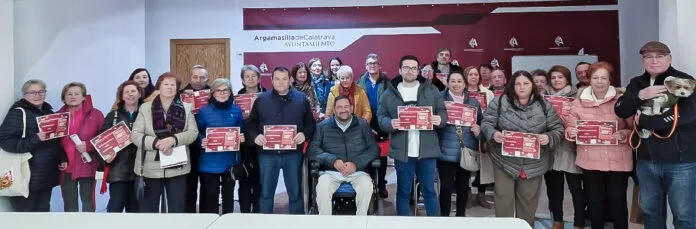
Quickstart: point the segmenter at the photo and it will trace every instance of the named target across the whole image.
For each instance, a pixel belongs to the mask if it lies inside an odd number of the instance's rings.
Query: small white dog
[[[654,98],[646,102],[641,108],[641,114],[650,116],[655,115],[659,115],[669,110],[673,105],[677,103],[679,98],[685,98],[690,96],[693,92],[696,85],[696,80],[692,79],[686,79],[669,76],[665,79],[664,84],[667,89],[667,93],[663,96]],[[651,130],[644,129],[638,134],[642,138],[648,138],[652,134]]]

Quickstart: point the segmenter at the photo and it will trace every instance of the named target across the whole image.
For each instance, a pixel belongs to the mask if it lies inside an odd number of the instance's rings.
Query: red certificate
[[[448,117],[447,124],[462,126],[470,126],[476,123],[477,117],[477,108],[466,104],[457,103],[450,101],[445,101]]]
[[[553,96],[547,95],[543,97],[546,98],[553,107],[557,114],[562,117],[567,116],[572,104],[571,104],[574,99],[573,97]]]
[[[268,125],[264,127],[264,135],[266,139],[266,143],[263,147],[264,150],[295,150],[297,145],[294,140],[297,132],[297,129],[295,125]]]
[[[259,94],[260,93],[252,93],[250,94],[243,94],[235,96],[234,103],[239,106],[242,110],[242,111],[246,113],[250,113],[251,110],[255,101]]]
[[[400,124],[402,130],[433,130],[433,125],[431,121],[432,113],[432,107],[428,106],[398,106],[398,117]]]
[[[46,133],[49,139],[59,138],[60,137],[67,136],[69,132],[69,128],[70,112],[63,112],[61,113],[56,113],[48,115],[37,117],[37,121],[39,128],[40,132]]]
[[[206,128],[206,134],[207,144],[205,148],[205,152],[217,152],[234,151],[238,151],[240,147],[240,127],[219,127],[217,128]]]
[[[132,143],[131,138],[131,133],[128,127],[125,122],[121,121],[116,125],[106,130],[92,139],[90,141],[99,154],[107,163],[111,163],[116,157],[119,151],[120,151]]]
[[[444,73],[435,73],[435,77],[441,81],[442,82],[446,84],[447,80],[448,74]]]
[[[487,102],[486,93],[484,92],[467,92],[467,96],[475,99],[478,101],[483,112],[484,111],[485,111],[487,107]]]
[[[519,132],[507,131],[503,131],[504,139],[502,146],[502,155],[506,156],[515,157],[535,159],[540,159],[540,143],[538,139],[539,136],[536,134],[532,134]]]
[[[197,114],[199,109],[206,105],[207,105],[211,95],[209,89],[205,89],[207,90],[202,90],[196,91],[192,93],[181,93],[180,96],[182,102],[187,103],[193,104],[193,114]]]
[[[576,145],[617,145],[618,141],[613,136],[617,129],[617,120],[609,121],[602,121],[580,120],[576,120],[576,125],[578,132],[576,138]]]

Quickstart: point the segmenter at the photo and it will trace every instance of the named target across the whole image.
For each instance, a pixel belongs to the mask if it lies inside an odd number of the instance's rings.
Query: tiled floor
[[[548,209],[548,200],[546,194],[546,187],[542,185],[538,210],[536,215],[538,219],[535,226],[536,229],[550,228],[553,223],[550,219],[550,215]],[[389,168],[387,174],[389,197],[384,200],[384,211],[385,215],[395,215],[396,174],[394,172],[393,168]],[[287,213],[288,202],[281,174],[276,192],[274,211],[277,213]],[[573,228],[572,221],[573,217],[572,200],[567,188],[566,188],[564,200],[564,218],[567,222],[565,228]],[[467,209],[466,215],[470,217],[495,217],[493,209],[486,209],[479,206]],[[51,210],[57,212],[63,211],[63,205],[60,190],[57,186],[53,191],[53,195],[51,201]],[[96,192],[97,204],[97,212],[105,212],[106,207],[109,197],[108,192],[102,195]],[[633,194],[628,190],[632,190],[633,184],[631,180],[627,191],[628,195],[629,207],[631,201],[630,196]],[[628,228],[635,229],[642,229],[643,225],[634,224],[630,224]],[[426,215],[421,205],[418,210],[418,215]],[[97,187],[99,187],[101,181],[97,181]],[[238,212],[238,206],[235,206],[235,212]],[[609,223],[605,228],[612,228]]]

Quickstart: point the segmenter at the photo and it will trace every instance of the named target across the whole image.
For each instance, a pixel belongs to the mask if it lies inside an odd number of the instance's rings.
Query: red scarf
[[[345,88],[341,85],[339,83],[339,94],[348,97],[350,104],[355,105],[354,97],[355,93],[355,83],[352,83],[349,88]]]

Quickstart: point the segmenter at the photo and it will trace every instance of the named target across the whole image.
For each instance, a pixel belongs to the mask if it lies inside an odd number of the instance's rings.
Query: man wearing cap
[[[644,216],[644,222],[645,228],[657,229],[666,228],[666,207],[668,202],[674,217],[674,228],[696,228],[696,148],[688,142],[696,137],[696,99],[694,95],[678,100],[678,114],[675,118],[675,109],[670,109],[662,114],[653,116],[641,115],[639,111],[642,104],[655,97],[663,96],[667,91],[663,81],[669,76],[686,79],[694,79],[689,75],[675,69],[671,66],[672,58],[669,47],[661,42],[652,41],[647,43],[639,50],[645,70],[644,74],[632,78],[623,96],[618,99],[615,108],[615,112],[619,117],[628,118],[635,115],[637,131],[644,128],[649,129],[662,136],[672,136],[666,139],[662,139],[654,136],[642,140],[637,150],[636,173],[640,186],[640,206]],[[677,124],[674,133],[670,133],[675,120]],[[634,143],[638,141],[637,135],[633,139]]]

